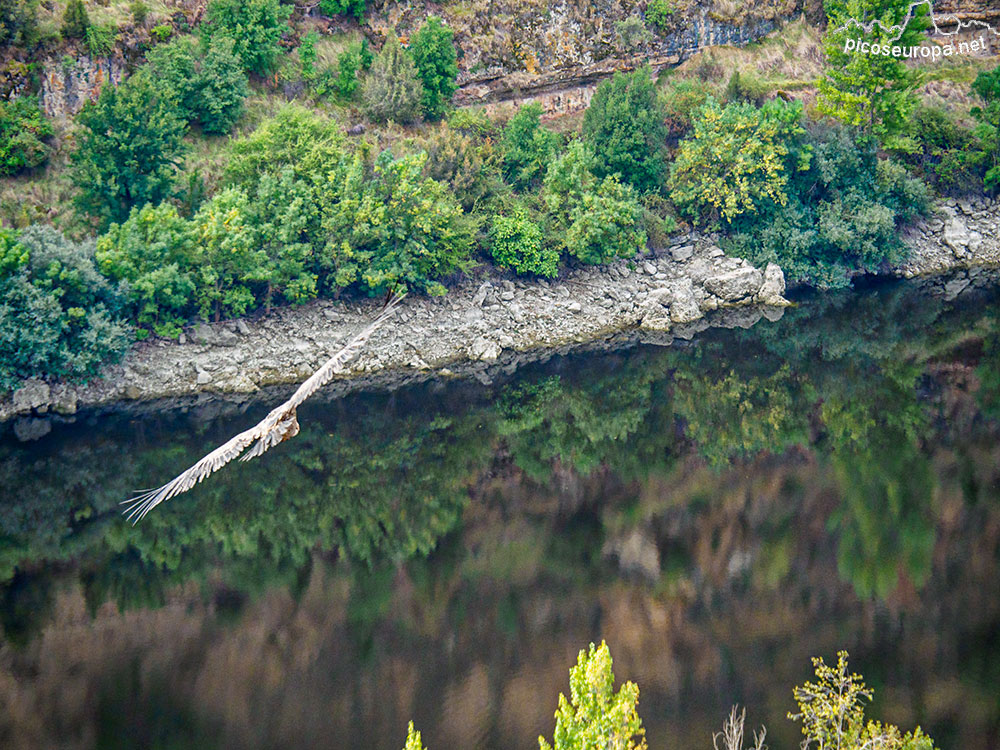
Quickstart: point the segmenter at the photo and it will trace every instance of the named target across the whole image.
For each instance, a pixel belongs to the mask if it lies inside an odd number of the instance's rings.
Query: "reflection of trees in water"
[[[952,600],[975,610],[969,652],[922,656],[891,650],[931,681],[933,672],[965,680],[954,664],[996,655],[996,644],[980,633],[997,622],[996,606],[982,599],[997,574],[996,424],[970,415],[973,432],[943,439],[935,404],[958,389],[934,369],[972,329],[990,332],[991,320],[896,291],[825,298],[769,328],[706,334],[692,348],[636,351],[587,362],[571,358],[500,389],[494,402],[455,391],[351,397],[304,421],[304,432],[290,449],[226,473],[134,528],[119,522],[116,503],[132,490],[202,454],[230,424],[203,425],[192,439],[189,425],[142,423],[136,443],[111,431],[34,450],[0,447],[0,481],[28,492],[18,503],[0,503],[0,571],[6,580],[2,627],[30,665],[41,647],[31,635],[53,621],[76,582],[94,618],[127,632],[126,618],[100,609],[108,599],[169,631],[177,622],[150,609],[176,598],[179,583],[198,580],[206,593],[185,625],[201,634],[175,655],[191,662],[171,689],[206,683],[212,648],[230,654],[248,683],[231,700],[284,702],[268,673],[302,684],[287,697],[322,716],[286,726],[286,745],[324,734],[338,721],[344,737],[379,722],[387,738],[413,716],[431,738],[508,737],[495,723],[509,716],[529,744],[539,715],[547,727],[566,666],[581,643],[604,635],[653,710],[663,709],[659,730],[699,745],[695,732],[718,723],[698,707],[739,699],[777,707],[794,682],[748,677],[770,662],[777,672],[801,667],[811,653],[843,646],[839,622],[873,622],[884,601],[922,637],[958,636]],[[660,566],[657,580],[624,579],[600,551],[623,548],[631,538]],[[989,403],[990,343],[981,358],[979,399]],[[151,671],[148,642],[121,636]],[[476,731],[456,728],[481,703]],[[388,685],[393,709],[380,713],[380,685]],[[88,679],[100,682],[104,662],[94,657]],[[240,650],[240,639],[262,639],[259,652]],[[975,415],[974,403],[958,393],[955,406]],[[1000,720],[1000,709],[988,701],[980,715]],[[334,694],[342,711],[316,703]],[[222,716],[238,716],[235,707],[215,706]],[[980,675],[971,694],[981,695],[987,684]],[[272,654],[266,637],[287,644]],[[676,707],[682,695],[703,704]],[[913,711],[918,695],[898,699]],[[73,644],[87,648],[85,631]]]

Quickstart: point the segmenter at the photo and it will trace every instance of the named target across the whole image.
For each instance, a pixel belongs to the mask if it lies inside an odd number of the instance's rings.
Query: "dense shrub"
[[[366,0],[320,0],[319,7],[322,14],[329,16],[341,15],[352,16],[359,22],[363,20],[364,14],[366,7]]]
[[[478,139],[443,124],[418,144],[429,154],[425,171],[427,176],[446,185],[466,210],[472,209],[477,203],[496,195],[503,188],[499,173],[496,151],[488,139]]]
[[[556,276],[558,271],[559,254],[557,250],[543,245],[543,234],[540,225],[532,220],[522,206],[517,206],[507,215],[494,215],[490,231],[490,246],[492,256],[498,267],[505,269],[512,269],[519,274],[532,274],[551,278]]]
[[[475,226],[443,185],[422,175],[427,157],[424,153],[395,158],[386,150],[367,168],[360,153],[347,171],[340,193],[342,199],[328,209],[324,227],[330,235],[328,251],[337,287],[359,284],[362,289],[379,292],[399,286],[419,288],[433,294],[443,294],[445,289],[437,280],[469,267]]]
[[[808,149],[798,148],[798,141],[805,132],[800,123],[802,107],[800,102],[789,104],[780,99],[769,102],[761,109],[745,103],[722,106],[711,98],[698,112],[692,134],[681,142],[668,181],[671,197],[680,210],[698,223],[717,225],[720,221],[731,222],[745,213],[755,213],[767,205],[783,205],[787,199],[786,190],[791,174],[808,166]]]
[[[458,71],[456,50],[453,41],[454,32],[442,23],[441,18],[431,15],[412,37],[410,50],[423,88],[421,107],[425,118],[432,121],[441,119],[450,103],[457,86],[456,79]]]
[[[0,45],[22,46],[33,43],[36,37],[38,0],[4,0],[0,5]]]
[[[324,181],[328,172],[337,170],[344,158],[341,132],[336,122],[299,105],[289,103],[248,136],[233,143],[225,173],[226,181],[250,190],[266,173],[279,173],[286,167],[291,167],[297,177],[313,182]]]
[[[813,157],[808,169],[793,174],[785,189],[787,199],[784,204],[771,201],[761,206],[757,212],[740,216],[729,226],[734,235],[723,243],[728,251],[746,258],[759,265],[772,260],[780,264],[790,282],[805,281],[820,287],[841,287],[848,284],[852,273],[863,270],[872,271],[885,262],[898,263],[905,257],[905,247],[898,233],[898,227],[925,210],[929,201],[926,187],[906,173],[900,165],[879,158],[872,143],[858,139],[845,130],[834,130],[809,136]]]
[[[361,66],[361,60],[359,52],[354,46],[350,46],[338,55],[337,62],[337,68],[336,89],[338,94],[346,99],[352,98],[358,89],[358,72]]]
[[[314,248],[317,236],[320,209],[312,184],[296,176],[292,167],[286,167],[279,172],[264,174],[253,191],[247,212],[247,223],[251,236],[251,245],[260,255],[254,277],[263,287],[261,295],[263,305],[269,311],[276,294],[291,303],[304,302],[317,296],[317,275],[314,271],[317,265]]]
[[[203,60],[198,80],[196,117],[204,132],[210,134],[225,134],[229,132],[242,114],[245,100],[249,92],[247,77],[243,71],[232,40],[223,36],[212,41]]]
[[[669,28],[670,20],[675,10],[675,8],[671,0],[648,0],[646,7],[645,14],[646,21],[652,26],[660,31],[664,31]]]
[[[133,206],[159,202],[169,194],[178,163],[184,147],[183,138],[186,128],[175,99],[167,92],[163,92],[150,76],[141,71],[119,85],[104,85],[97,101],[84,106],[77,118],[80,128],[77,151],[73,154],[73,180],[80,189],[77,205],[105,223],[126,220]]]
[[[550,168],[545,180],[543,196],[550,213],[552,239],[567,253],[588,264],[603,263],[618,257],[629,257],[645,249],[647,237],[643,228],[642,209],[633,188],[621,183],[616,175],[609,175],[602,179],[595,177],[593,169],[595,159],[585,144],[577,140]]]
[[[104,24],[100,25],[92,24],[86,28],[85,37],[86,44],[89,52],[92,57],[107,57],[113,52],[118,34],[117,27],[113,24]]]
[[[974,107],[971,114],[980,122],[975,132],[981,143],[985,173],[984,183],[993,190],[1000,189],[1000,66],[991,71],[980,73],[971,87],[984,103],[984,107]]]
[[[51,125],[42,112],[36,101],[25,97],[21,97],[8,101],[0,100],[0,176],[15,174],[23,170],[36,167],[44,163],[49,154],[49,148],[44,141],[53,133]]]
[[[151,332],[161,336],[175,337],[180,334],[182,325],[194,314],[198,261],[191,223],[181,217],[173,206],[165,203],[155,207],[148,204],[141,209],[133,209],[128,219],[120,225],[112,224],[109,231],[97,239],[96,258],[101,272],[112,279],[125,282],[124,293],[131,307],[132,316],[141,327],[140,338]]]
[[[198,250],[197,277],[195,299],[200,317],[207,319],[211,317],[217,321],[225,317],[241,316],[254,307],[256,302],[252,287],[253,282],[266,277],[266,260],[263,250],[255,245],[255,234],[249,222],[249,203],[246,193],[239,189],[229,188],[217,194],[202,206],[192,220],[194,236]]]
[[[417,70],[409,53],[401,47],[394,33],[390,33],[383,48],[377,56],[365,80],[363,91],[363,99],[367,115],[376,122],[392,121],[403,124],[411,123],[418,118],[423,89],[417,74]]]
[[[669,143],[675,144],[685,135],[689,132],[693,125],[695,115],[705,104],[711,94],[711,88],[701,81],[679,80],[670,82],[663,91],[661,97]]]
[[[233,51],[240,60],[245,70],[262,75],[268,74],[274,70],[282,53],[280,42],[282,35],[290,30],[287,22],[292,10],[292,5],[282,5],[279,0],[211,0],[206,10],[205,19],[200,27],[203,43],[209,48],[217,36],[227,36],[233,40]]]
[[[120,357],[127,347],[131,338],[127,325],[117,318],[120,300],[115,289],[96,270],[93,260],[93,244],[74,244],[49,227],[30,227],[19,236],[10,230],[0,229],[0,390],[11,389],[19,380],[31,377],[64,377],[82,379],[96,374],[102,364]]]
[[[538,103],[531,103],[520,108],[504,129],[501,145],[503,174],[506,180],[517,189],[526,190],[538,185],[545,176],[545,172],[557,148],[559,139],[557,134],[543,127],[540,122],[542,110]]]
[[[949,111],[942,108],[922,106],[912,116],[910,133],[915,146],[904,151],[899,151],[895,154],[912,168],[926,181],[940,192],[952,194],[965,194],[982,190],[985,167],[985,160],[982,144],[973,129],[962,125]]]
[[[666,173],[666,142],[665,113],[649,68],[645,67],[630,73],[616,72],[612,79],[603,81],[598,87],[584,117],[583,136],[592,149],[595,158],[594,171],[598,177],[617,174],[621,180],[641,191],[656,190],[660,188]]]

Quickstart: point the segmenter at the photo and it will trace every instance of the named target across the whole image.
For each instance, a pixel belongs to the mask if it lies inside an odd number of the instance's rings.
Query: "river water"
[[[810,658],[845,650],[876,693],[867,715],[929,732],[942,750],[1000,748],[1000,328],[996,282],[979,282],[953,300],[913,282],[805,299],[776,323],[702,333],[689,345],[553,358],[486,386],[465,382],[437,383],[316,403],[300,411],[301,435],[248,464],[231,465],[188,494],[167,503],[134,528],[122,522],[116,504],[136,489],[163,482],[266,412],[267,404],[225,411],[214,404],[149,416],[82,415],[33,442],[19,442],[8,426],[0,442],[0,747],[400,749],[411,718],[430,750],[534,748],[541,732],[551,737],[555,707],[579,648],[606,638],[618,678],[636,681],[650,748],[711,749],[713,733],[733,703],[747,706],[748,723],[766,725],[771,748],[797,748],[791,687],[811,677]]]

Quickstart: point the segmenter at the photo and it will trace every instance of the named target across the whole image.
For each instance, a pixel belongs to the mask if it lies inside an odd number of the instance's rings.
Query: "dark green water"
[[[618,678],[637,681],[650,748],[711,749],[711,735],[733,703],[746,704],[750,723],[766,724],[771,748],[796,748],[799,728],[787,719],[793,686],[810,677],[809,657],[845,650],[876,692],[869,716],[927,730],[943,749],[1000,748],[1000,330],[997,287],[969,288],[953,302],[904,284],[804,301],[777,323],[703,334],[690,345],[555,359],[487,387],[457,382],[358,395],[301,410],[302,434],[259,459],[226,470],[131,528],[117,515],[117,503],[135,489],[162,482],[265,413],[267,405],[220,417],[209,407],[142,418],[84,416],[31,443],[19,443],[10,428],[0,440],[0,747],[400,748],[411,717],[431,750],[533,748],[541,731],[551,736],[555,708],[578,649],[603,637],[610,645]]]

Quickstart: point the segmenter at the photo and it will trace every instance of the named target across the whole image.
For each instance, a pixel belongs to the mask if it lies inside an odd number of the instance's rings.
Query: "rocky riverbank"
[[[611,348],[638,341],[667,345],[677,338],[686,339],[711,326],[751,326],[763,317],[777,320],[786,304],[782,269],[773,264],[758,270],[743,260],[725,256],[712,237],[691,234],[674,238],[672,245],[647,257],[576,270],[553,282],[495,278],[469,280],[439,299],[411,296],[331,389],[332,394],[371,384],[396,385],[437,376],[464,375],[487,381],[498,368],[509,372],[523,364],[582,347]],[[121,364],[107,368],[103,378],[84,386],[30,381],[0,402],[0,421],[15,419],[18,436],[27,438],[47,432],[51,415],[71,419],[78,409],[129,402],[160,409],[163,398],[189,402],[224,394],[227,401],[238,403],[271,396],[269,387],[299,383],[307,377],[375,312],[378,300],[346,303],[319,301],[252,319],[195,325],[177,342],[158,340],[137,344]],[[968,202],[945,202],[935,217],[908,230],[911,258],[892,274],[908,278],[1000,264],[1000,202],[981,199]],[[964,283],[960,275],[949,280],[956,294]]]

